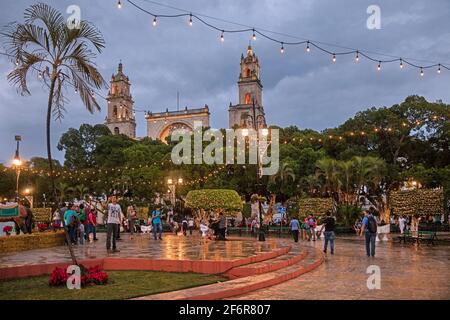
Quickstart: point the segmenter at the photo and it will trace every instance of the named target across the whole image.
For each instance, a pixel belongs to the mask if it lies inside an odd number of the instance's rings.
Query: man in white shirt
[[[404,233],[405,225],[406,220],[405,219],[402,214],[399,218],[399,225],[400,233],[402,234]]]
[[[120,252],[116,247],[116,240],[118,233],[118,229],[120,225],[120,220],[122,215],[122,211],[120,206],[117,202],[116,196],[112,196],[110,199],[111,203],[108,204],[108,208],[107,231],[107,235],[106,244],[107,252],[110,253]],[[111,248],[111,241],[112,243],[112,251]]]

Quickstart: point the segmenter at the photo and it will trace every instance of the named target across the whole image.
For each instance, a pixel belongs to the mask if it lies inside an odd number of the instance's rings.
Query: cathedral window
[[[246,93],[245,98],[245,104],[251,104],[251,95],[250,93]]]
[[[113,109],[113,117],[115,117],[116,119],[117,115],[117,106],[114,106]]]
[[[247,78],[251,77],[251,73],[250,69],[247,68],[246,71],[246,76]]]
[[[114,129],[114,133],[115,135],[119,135],[120,133],[120,131],[118,127],[115,127]]]

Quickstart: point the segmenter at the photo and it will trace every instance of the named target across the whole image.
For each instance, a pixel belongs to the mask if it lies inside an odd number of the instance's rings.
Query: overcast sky
[[[137,10],[124,0],[122,10],[117,9],[116,0],[87,0],[83,1],[47,0],[46,2],[65,13],[67,7],[72,4],[80,5],[82,18],[93,22],[105,36],[106,48],[95,61],[107,82],[117,69],[118,61],[122,60],[125,74],[129,76],[136,108],[157,112],[176,108],[176,95],[180,91],[180,106],[200,107],[206,104],[210,107],[212,127],[228,127],[228,104],[237,102],[237,83],[241,53],[245,51],[252,34],[226,34],[224,44],[219,41],[220,34],[194,21],[194,25],[189,28],[186,18],[158,20],[158,27],[152,27],[152,18]],[[158,0],[162,3],[195,12],[304,38],[405,57],[450,63],[450,0],[419,1],[366,0],[261,0],[255,1],[221,0]],[[441,98],[446,104],[450,102],[450,72],[445,70],[439,75],[433,70],[426,70],[423,78],[417,70],[406,67],[401,72],[397,63],[383,66],[381,72],[376,72],[376,63],[362,60],[356,65],[353,56],[338,56],[334,65],[330,57],[313,49],[307,55],[303,47],[285,47],[285,53],[281,55],[279,46],[260,37],[251,43],[260,61],[263,87],[263,101],[268,123],[282,126],[295,125],[301,128],[323,129],[337,126],[358,111],[374,106],[389,106],[403,101],[406,96],[413,94],[424,95],[430,102]],[[15,150],[14,135],[22,135],[21,153],[24,158],[46,155],[45,128],[46,92],[36,78],[28,79],[32,95],[22,98],[5,78],[12,66],[5,57],[0,56],[0,162],[9,163]],[[78,128],[81,123],[103,123],[106,113],[106,102],[101,100],[102,112],[93,114],[87,112],[78,97],[69,91],[70,101],[64,121],[52,123],[53,152],[56,159],[63,160],[63,153],[56,150],[56,145],[62,133],[71,127]],[[23,21],[23,11],[36,1],[24,0],[1,1],[0,25],[16,20]],[[367,6],[377,4],[381,9],[381,30],[369,30],[366,26]],[[180,13],[143,0],[133,0],[139,5],[160,14]],[[137,113],[137,136],[146,135],[146,124],[143,113]],[[206,19],[222,28],[236,28],[236,26]],[[339,51],[331,46],[329,51]]]

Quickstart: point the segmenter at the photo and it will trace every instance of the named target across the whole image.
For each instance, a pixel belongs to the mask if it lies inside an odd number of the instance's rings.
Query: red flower
[[[108,276],[106,272],[100,270],[100,266],[93,266],[95,267],[88,268],[87,272],[81,276],[81,286],[85,286],[90,284],[101,285],[106,284],[108,280]],[[56,267],[53,271],[48,282],[50,286],[59,286],[66,285],[67,280],[69,276],[64,268],[60,268]]]
[[[8,233],[10,233],[12,230],[12,226],[8,225],[3,227],[3,232]]]

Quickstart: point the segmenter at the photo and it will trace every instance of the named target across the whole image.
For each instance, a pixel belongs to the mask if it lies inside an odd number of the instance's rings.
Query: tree
[[[32,72],[42,78],[49,91],[46,116],[46,129],[47,151],[53,194],[56,198],[56,191],[51,150],[50,124],[53,113],[55,118],[61,120],[64,114],[67,101],[65,90],[70,86],[75,88],[86,108],[90,113],[101,109],[94,96],[93,89],[100,89],[106,84],[92,60],[106,45],[100,32],[91,23],[80,20],[78,25],[73,28],[69,28],[62,14],[55,9],[44,3],[38,3],[30,6],[24,13],[24,23],[15,22],[8,25],[2,35],[5,39],[7,53],[12,56],[12,62],[16,65],[15,69],[8,74],[7,78],[13,85],[17,87],[21,94],[31,94],[28,88],[28,77]],[[91,50],[91,46],[95,47],[95,51]]]
[[[219,189],[203,189],[201,190],[194,190],[189,192],[186,197],[186,207],[196,210],[198,214],[198,219],[201,221],[207,219],[209,214],[208,210],[224,210],[230,213],[236,212],[242,210],[243,206],[241,199],[237,192],[233,190]]]
[[[104,125],[100,124],[96,125],[83,124],[77,129],[71,128],[61,136],[57,148],[65,151],[65,160],[64,165],[71,169],[92,168],[98,164],[95,161],[95,153],[100,137],[111,135],[110,130]]]

